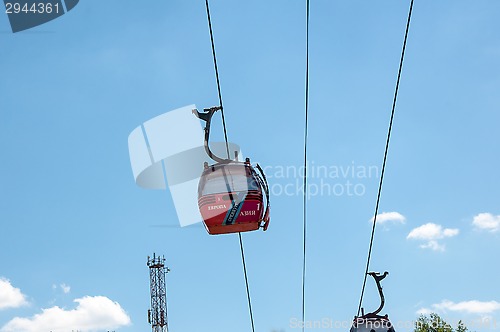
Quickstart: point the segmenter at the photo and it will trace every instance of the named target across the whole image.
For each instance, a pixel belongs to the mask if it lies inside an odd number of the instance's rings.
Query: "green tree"
[[[457,327],[456,332],[466,332],[470,331],[468,329],[462,321],[460,320]]]
[[[468,328],[465,325],[462,321],[459,321],[456,329],[455,329],[437,314],[432,312],[429,316],[421,315],[416,322],[414,332],[469,332]]]

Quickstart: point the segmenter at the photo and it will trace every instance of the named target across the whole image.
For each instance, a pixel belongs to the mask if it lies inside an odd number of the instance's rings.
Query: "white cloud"
[[[422,308],[417,311],[418,316],[419,315],[430,315],[432,312],[433,311],[427,308]]]
[[[459,234],[459,229],[445,229],[440,225],[432,223],[428,223],[412,230],[407,237],[409,239],[428,240],[426,241],[442,239],[446,237],[451,237],[455,236]]]
[[[452,229],[448,228],[444,229],[441,225],[439,225],[432,223],[428,223],[414,229],[408,234],[407,239],[418,240],[425,241],[426,243],[420,246],[421,248],[434,250],[435,251],[445,251],[445,246],[437,241],[439,240],[456,236],[459,234],[459,229]]]
[[[480,213],[473,218],[473,225],[478,229],[482,230],[486,230],[490,232],[496,232],[500,230],[500,215],[495,216],[489,213]]]
[[[384,212],[377,215],[377,224],[385,224],[389,222],[404,224],[406,220],[406,218],[401,214],[397,212]],[[369,221],[373,223],[374,218],[371,218]]]
[[[71,288],[71,287],[63,283],[64,284],[60,284],[60,286],[62,290],[65,293],[63,294],[68,294],[70,292]]]
[[[28,303],[24,294],[22,294],[21,289],[13,287],[9,280],[0,277],[0,310],[10,308],[16,308],[27,304]]]
[[[74,300],[78,305],[75,309],[67,310],[56,306],[46,309],[42,309],[42,313],[37,314],[30,318],[23,318],[17,317],[13,319],[0,329],[0,332],[38,332],[42,331],[63,332],[74,330],[79,330],[89,332],[94,331],[115,329],[119,327],[129,325],[131,322],[129,317],[119,304],[103,296],[88,296]]]
[[[494,301],[484,302],[475,300],[459,302],[457,303],[447,300],[445,300],[440,303],[431,305],[432,310],[427,308],[422,308],[416,312],[419,314],[427,314],[431,312],[443,312],[452,311],[465,313],[472,314],[476,314],[481,315],[490,314],[496,311],[500,311],[500,302]]]
[[[439,242],[435,240],[431,240],[424,244],[420,245],[420,248],[426,249],[430,249],[434,251],[445,251],[445,249],[446,249],[444,244],[439,244]]]
[[[444,237],[453,237],[459,234],[459,230],[457,229],[444,229],[443,234]]]
[[[500,303],[495,301],[483,302],[475,300],[456,303],[446,300],[438,304],[433,305],[436,309],[446,311],[446,310],[455,311],[477,314],[489,314],[495,311],[500,310]]]

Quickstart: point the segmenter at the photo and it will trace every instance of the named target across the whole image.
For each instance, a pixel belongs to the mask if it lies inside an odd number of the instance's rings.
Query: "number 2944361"
[[[23,4],[14,2],[6,2],[5,5],[7,14],[18,14],[22,13],[27,14],[29,13],[34,14],[46,14],[59,13],[60,7],[58,3],[53,4],[51,3],[45,3],[41,2],[37,3],[33,3],[29,5],[26,3]]]

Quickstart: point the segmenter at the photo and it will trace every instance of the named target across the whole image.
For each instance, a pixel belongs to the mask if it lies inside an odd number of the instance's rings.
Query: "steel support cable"
[[[219,76],[217,61],[213,33],[211,19],[209,4],[209,0],[205,0],[207,17],[209,28],[211,43],[212,52],[215,72],[219,100],[219,104],[221,108],[221,113],[225,140],[228,159],[232,159],[230,155],[229,148],[228,139],[225,121],[224,111],[221,90]]]
[[[308,122],[309,100],[309,28],[310,6],[310,1],[306,0],[306,58],[305,81],[305,117],[304,140],[304,166],[303,189],[303,254],[302,277],[302,332],[305,328],[305,295],[306,273],[306,254],[307,244],[306,240],[307,230],[307,155],[308,133]]]
[[[249,311],[251,322],[252,330],[253,332],[255,331],[253,315],[249,286],[247,274],[245,258],[244,253],[242,237],[241,233],[238,233],[239,237],[240,247],[242,260],[244,272],[244,275],[246,287],[247,296]]]
[[[396,105],[400,82],[406,48],[413,8],[414,0],[411,0],[407,21],[404,39],[400,61],[392,107],[390,122],[388,130],[383,161],[376,203],[374,215],[370,242],[366,266],[363,284],[357,314],[358,317],[361,311],[364,294],[369,270],[372,253],[375,232],[378,212],[385,171],[387,158],[389,147]]]
[[[214,66],[217,85],[218,92],[219,102],[221,108],[221,112],[223,125],[224,135],[228,159],[231,159],[229,148],[226,126],[224,114],[223,104],[218,70],[215,47],[212,28],[210,10],[209,5],[209,1],[205,0],[207,17],[209,28],[211,43]],[[252,332],[255,332],[253,314],[248,280],[245,257],[244,253],[242,237],[241,233],[238,233],[239,237],[241,255],[245,281],[249,312],[251,322]]]

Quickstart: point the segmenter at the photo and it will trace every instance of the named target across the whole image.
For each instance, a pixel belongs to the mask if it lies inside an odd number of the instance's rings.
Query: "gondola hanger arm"
[[[380,312],[381,312],[385,304],[385,298],[383,293],[383,289],[380,283],[389,273],[387,271],[382,274],[375,272],[369,272],[368,275],[372,276],[376,282],[381,301],[379,308],[375,311],[370,314],[376,315]]]
[[[211,121],[214,114],[218,111],[223,109],[222,106],[215,106],[213,107],[204,109],[203,112],[200,112],[196,109],[192,109],[192,113],[200,119],[206,122],[206,125],[204,129],[205,134],[204,141],[204,146],[206,152],[210,158],[218,163],[229,163],[234,161],[230,159],[221,158],[217,156],[211,151],[209,143],[210,131]]]

